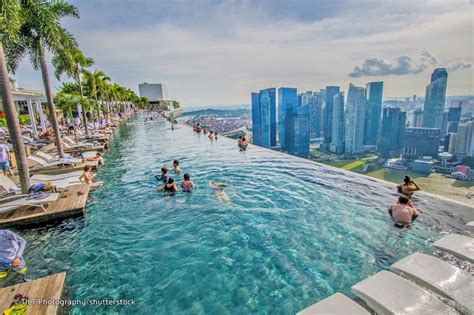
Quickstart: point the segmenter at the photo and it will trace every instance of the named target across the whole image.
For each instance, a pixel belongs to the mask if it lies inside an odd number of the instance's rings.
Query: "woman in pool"
[[[186,173],[185,173],[183,177],[184,179],[181,183],[181,187],[183,192],[192,192],[193,187],[195,186],[193,182],[190,179],[190,175]]]
[[[169,178],[167,183],[166,183],[157,189],[157,191],[163,191],[167,193],[173,193],[178,191],[178,189],[175,183],[173,178]]]
[[[159,181],[163,181],[161,182],[166,183],[168,180],[168,169],[166,167],[162,167],[161,170],[161,175],[156,175],[155,178]]]
[[[172,164],[174,170],[176,174],[178,174],[182,171],[181,170],[179,166],[179,162],[178,160],[174,160],[173,162],[173,166]]]
[[[228,187],[230,187],[230,185],[222,183],[211,181],[208,182],[208,183],[210,187],[214,190],[214,193],[216,197],[219,201],[224,202],[224,201],[228,202],[231,200],[230,199],[223,189],[223,188]]]
[[[404,183],[397,185],[398,192],[404,195],[409,199],[411,199],[413,195],[414,192],[417,191],[421,190],[421,189],[418,185],[411,177],[407,175],[404,179]]]

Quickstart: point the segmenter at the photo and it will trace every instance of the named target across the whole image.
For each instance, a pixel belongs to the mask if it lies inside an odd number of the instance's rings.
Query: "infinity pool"
[[[135,299],[136,305],[124,307],[115,306],[101,307],[71,307],[70,312],[76,314],[109,313],[136,314],[291,314],[337,291],[350,295],[352,285],[414,251],[432,252],[430,245],[443,232],[460,229],[467,217],[451,214],[458,206],[419,195],[417,203],[424,212],[413,228],[400,230],[392,225],[385,208],[396,199],[396,193],[392,186],[276,152],[252,146],[244,153],[239,151],[234,140],[223,138],[212,142],[203,135],[196,135],[186,126],[178,126],[173,132],[165,122],[144,125],[141,118],[118,128],[112,141],[112,148],[98,177],[106,183],[91,194],[84,218],[68,220],[58,226],[18,232],[28,239],[26,258],[33,278],[63,271],[67,271],[67,297],[73,299]],[[180,160],[183,171],[189,173],[198,187],[192,194],[179,193],[174,196],[166,196],[154,190],[158,183],[154,177],[162,166],[169,166],[173,159]],[[208,179],[232,184],[226,191],[232,202],[219,202],[207,184]]]

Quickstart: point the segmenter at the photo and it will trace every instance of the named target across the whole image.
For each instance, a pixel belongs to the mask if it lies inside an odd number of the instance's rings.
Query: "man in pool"
[[[25,246],[26,243],[24,239],[9,230],[0,230],[0,279],[6,277],[11,270],[23,276],[26,274],[27,270],[25,263],[22,257]]]
[[[390,206],[388,211],[391,216],[399,223],[404,225],[408,225],[415,220],[418,216],[417,210],[413,207],[409,205],[409,200],[406,196],[402,195],[398,198],[398,203],[394,204]]]
[[[223,189],[223,188],[227,187],[231,186],[230,185],[222,183],[211,181],[209,181],[208,184],[214,191],[214,193],[217,199],[222,202],[228,202],[231,200],[230,199]]]
[[[176,174],[178,174],[182,171],[181,170],[179,166],[179,162],[178,160],[174,160],[172,165],[174,170]]]

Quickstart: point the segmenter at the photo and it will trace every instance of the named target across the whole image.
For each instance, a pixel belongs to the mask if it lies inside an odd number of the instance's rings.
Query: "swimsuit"
[[[193,187],[192,183],[190,182],[184,182],[184,180],[181,184],[182,190],[184,192],[191,192]]]
[[[166,184],[164,186],[164,191],[167,192],[175,192],[173,185],[169,186]]]

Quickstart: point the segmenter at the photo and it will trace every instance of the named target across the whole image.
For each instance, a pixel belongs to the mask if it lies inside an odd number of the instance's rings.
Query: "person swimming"
[[[412,197],[414,192],[417,191],[421,190],[421,188],[410,176],[406,175],[404,179],[404,183],[397,185],[397,189],[399,193],[404,195],[409,199],[413,198]]]
[[[243,138],[242,136],[240,147],[241,151],[246,151],[249,143],[244,136]]]
[[[230,187],[230,185],[222,183],[211,181],[208,182],[208,183],[210,187],[214,190],[214,193],[217,199],[222,202],[228,202],[231,200],[230,199],[223,189],[223,188],[228,187]]]
[[[410,206],[410,201],[408,197],[402,194],[398,199],[397,203],[390,206],[388,210],[389,213],[398,225],[406,226],[413,222],[413,221],[417,219],[418,215],[417,211],[414,207]]]
[[[213,136],[214,132],[212,131],[210,131],[208,137],[209,139],[213,140],[214,137]]]
[[[167,172],[168,174],[168,168],[164,167],[162,167],[161,170],[161,175],[156,175],[155,178],[159,181],[163,181],[161,182],[166,183],[168,181],[168,177],[169,179]]]
[[[166,193],[174,193],[178,191],[178,189],[175,183],[173,178],[169,178],[167,182],[156,190],[159,191],[163,191]]]
[[[191,181],[190,176],[188,173],[185,173],[183,176],[184,180],[181,183],[181,187],[183,192],[192,192],[193,187],[195,186],[193,182]]]
[[[178,160],[174,160],[173,162],[173,166],[172,164],[174,170],[176,174],[178,174],[182,171],[181,170],[179,166],[179,162]]]

